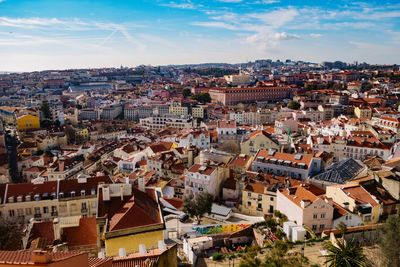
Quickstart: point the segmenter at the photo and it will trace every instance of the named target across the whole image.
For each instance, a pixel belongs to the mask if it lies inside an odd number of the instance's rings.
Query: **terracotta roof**
[[[120,197],[111,197],[109,201],[103,201],[102,191],[100,190],[98,197],[98,217],[105,217],[109,219],[109,231],[113,231],[131,228],[140,227],[157,224],[162,224],[163,220],[160,216],[160,208],[155,198],[156,191],[152,190],[146,190],[146,193],[132,187],[132,196],[124,196],[122,201]]]
[[[197,172],[204,175],[211,175],[216,169],[214,167],[210,166],[204,166],[200,164],[194,164],[194,165],[190,167],[188,171],[190,172],[197,173]],[[200,169],[203,167],[205,169]]]
[[[349,184],[351,185],[347,185],[343,188],[342,189],[348,196],[356,200],[356,202],[363,204],[365,204],[369,203],[373,206],[375,206],[379,205],[375,199],[369,194],[367,190],[365,190],[361,185],[355,184],[357,185],[353,185]]]
[[[81,246],[85,246],[90,245],[97,246],[97,232],[96,217],[87,217],[85,218],[81,218],[79,222],[79,226],[75,227],[71,227],[63,228],[62,239],[63,241],[67,242],[69,247]]]
[[[90,258],[88,259],[89,267],[100,267],[104,265],[107,266],[109,266],[109,262],[112,261],[112,258]]]
[[[5,264],[35,264],[32,260],[32,256],[37,251],[25,250],[19,250],[17,251],[0,251],[0,263]],[[56,262],[65,260],[74,257],[78,255],[84,254],[83,252],[75,251],[70,251],[66,252],[43,252],[46,253],[50,253],[52,257],[51,263],[52,262]]]
[[[312,203],[313,202],[320,198],[320,197],[324,192],[323,190],[316,187],[310,184],[302,185],[304,184],[284,189],[281,189],[280,192],[295,204],[301,207],[300,203],[302,202],[300,201],[308,201]]]
[[[259,157],[263,157],[266,159],[274,159],[278,160],[289,161],[292,163],[297,163],[297,164],[301,163],[306,164],[308,167],[312,165],[311,164],[313,158],[313,154],[301,154],[301,159],[296,159],[296,154],[292,154],[280,152],[276,152],[272,155],[269,155],[269,151],[265,149],[261,149],[256,155],[255,158]]]
[[[52,221],[44,221],[42,222],[33,222],[32,229],[31,228],[29,239],[30,241],[35,239],[40,238],[43,242],[45,246],[49,246],[52,245],[55,239],[54,230]]]
[[[251,156],[244,154],[240,154],[236,156],[229,164],[230,167],[242,168],[246,168],[250,162],[251,160]]]

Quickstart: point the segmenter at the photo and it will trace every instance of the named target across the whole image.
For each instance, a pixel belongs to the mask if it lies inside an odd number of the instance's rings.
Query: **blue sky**
[[[143,64],[157,65],[214,62],[226,62],[233,63],[259,59],[292,59],[319,62],[327,60],[364,61],[371,63],[400,63],[400,1],[372,1],[331,0],[319,1],[305,0],[301,1],[267,0],[175,0],[171,1],[159,0],[99,0],[95,1],[81,0],[0,0],[0,71],[25,71],[34,70],[118,66],[133,66]]]

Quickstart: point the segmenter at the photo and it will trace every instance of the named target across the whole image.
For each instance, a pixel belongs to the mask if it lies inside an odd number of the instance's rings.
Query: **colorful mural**
[[[217,224],[213,225],[197,226],[192,228],[193,230],[202,235],[219,234],[227,234],[235,232],[242,229],[246,228],[251,225],[249,224],[226,224],[222,225],[220,224]]]

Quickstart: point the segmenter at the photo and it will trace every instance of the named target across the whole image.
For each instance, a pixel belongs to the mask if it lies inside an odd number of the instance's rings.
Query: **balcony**
[[[88,209],[86,208],[82,208],[81,211],[82,215],[84,213],[88,213]]]
[[[40,219],[42,217],[41,213],[36,213],[38,214],[34,214],[34,218],[36,219]]]
[[[51,216],[53,217],[57,217],[58,216],[58,212],[57,211],[53,211],[52,213],[51,211]]]

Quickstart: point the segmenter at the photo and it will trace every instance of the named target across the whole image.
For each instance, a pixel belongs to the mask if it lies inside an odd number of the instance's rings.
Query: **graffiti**
[[[241,230],[251,225],[249,224],[228,224],[220,225],[222,224],[218,224],[214,225],[198,226],[192,228],[193,230],[202,235],[219,234],[226,234],[235,232]]]

